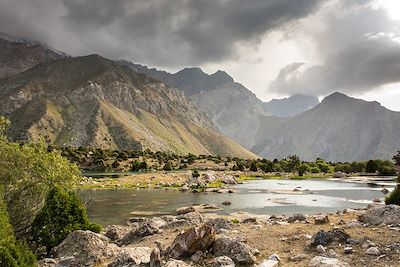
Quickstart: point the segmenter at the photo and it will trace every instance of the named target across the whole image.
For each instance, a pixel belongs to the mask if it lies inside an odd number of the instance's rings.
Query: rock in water
[[[167,250],[167,254],[172,258],[178,259],[181,258],[186,258],[191,256],[197,251],[205,251],[209,249],[212,245],[215,240],[215,231],[212,227],[207,225],[204,225],[200,227],[194,227],[181,234],[177,236],[171,245]]]
[[[349,263],[343,262],[335,258],[321,257],[323,256],[315,256],[310,262],[309,266],[312,267],[350,267]]]
[[[246,265],[246,264],[250,265],[255,263],[256,259],[252,253],[250,247],[239,239],[237,238],[225,237],[221,237],[216,240],[213,246],[213,251],[214,255],[219,256],[227,256],[231,258],[235,263],[240,264]]]
[[[360,220],[365,223],[368,223],[374,225],[378,225],[382,223],[389,225],[390,224],[398,224],[400,221],[400,206],[396,205],[387,205],[383,206],[380,206],[372,208],[368,210],[361,216],[360,215]]]
[[[124,248],[116,257],[112,263],[107,266],[110,267],[118,267],[133,266],[149,264],[150,262],[150,255],[152,251],[150,248],[146,247],[137,247],[133,248]]]
[[[90,231],[83,231],[79,230],[73,232],[56,247],[51,251],[55,258],[61,259],[59,263],[62,266],[94,266],[102,262],[106,259],[116,256],[120,252],[120,248],[116,245],[111,243],[107,237]]]

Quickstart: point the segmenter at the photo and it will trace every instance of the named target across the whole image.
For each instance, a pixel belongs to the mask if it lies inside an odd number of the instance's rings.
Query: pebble
[[[303,261],[302,260],[307,258],[307,255],[305,254],[300,254],[293,256],[288,259],[291,261],[297,261],[295,262],[299,261]]]
[[[378,247],[372,247],[368,248],[365,252],[366,254],[371,255],[377,256],[380,255],[380,251],[379,251]]]
[[[350,254],[354,252],[352,247],[344,247],[344,253],[346,254]]]

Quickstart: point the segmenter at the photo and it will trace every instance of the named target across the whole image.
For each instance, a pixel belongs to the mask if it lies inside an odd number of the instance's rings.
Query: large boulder
[[[186,221],[186,223],[194,225],[198,225],[203,223],[204,222],[204,218],[202,214],[198,212],[191,212],[189,213],[188,213],[176,216],[177,221],[178,220],[182,220]]]
[[[153,250],[148,247],[138,247],[132,248],[128,247],[121,250],[121,251],[115,258],[112,263],[109,264],[108,267],[120,267],[133,266],[149,264],[150,262],[150,255],[152,251]]]
[[[334,241],[341,243],[344,243],[350,236],[344,230],[340,229],[334,229],[334,230],[326,232],[323,230],[321,230],[313,235],[312,238],[311,245],[314,246],[322,245],[324,246]]]
[[[216,219],[211,219],[206,222],[206,224],[214,228],[218,233],[222,232],[223,229],[227,230],[231,229],[232,225],[231,221],[228,220],[223,218],[214,218]]]
[[[382,206],[374,207],[368,210],[362,215],[360,217],[360,221],[374,225],[378,225],[382,223],[387,224],[398,224],[400,221],[400,206],[396,205],[384,205],[386,206]]]
[[[288,224],[289,223],[292,223],[296,221],[302,222],[300,221],[306,221],[307,219],[307,217],[305,215],[301,214],[292,214],[294,215],[290,215],[287,219]]]
[[[238,184],[234,177],[229,175],[227,176],[225,176],[222,178],[222,182],[225,184],[235,185]]]
[[[316,256],[310,261],[309,266],[312,267],[350,267],[349,263],[343,262],[335,258],[331,258],[319,256]]]
[[[123,237],[119,243],[122,245],[126,245],[131,244],[137,242],[141,240],[145,237],[160,233],[164,230],[161,229],[167,225],[165,221],[160,218],[156,217],[147,221],[140,227],[136,229],[134,229],[129,232]]]
[[[250,265],[255,263],[256,259],[251,250],[252,249],[239,238],[223,237],[219,237],[215,242],[213,246],[213,252],[215,256],[227,256],[231,258],[236,264]]]
[[[205,251],[209,249],[212,245],[215,240],[215,230],[211,227],[207,225],[203,225],[200,227],[195,227],[191,228],[183,233],[179,234],[175,239],[171,245],[167,250],[167,255],[172,258],[178,259],[183,258],[187,258],[194,254],[197,251]]]
[[[108,238],[102,235],[88,231],[83,231],[79,230],[73,232],[56,247],[52,251],[52,255],[56,258],[60,260],[59,263],[62,266],[94,266],[106,260],[115,256],[120,252],[120,248],[116,244],[112,244]]]
[[[129,226],[113,225],[106,227],[106,231],[104,235],[109,238],[113,241],[119,240],[123,238],[131,229]]]

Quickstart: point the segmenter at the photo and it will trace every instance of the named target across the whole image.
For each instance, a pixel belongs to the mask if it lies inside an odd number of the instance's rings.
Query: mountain
[[[44,44],[28,40],[21,38],[17,38],[4,33],[0,33],[0,79],[9,76],[22,72],[34,66],[39,63],[46,62],[57,59],[68,57],[66,54],[56,50]]]
[[[145,149],[171,151],[181,154],[191,153],[200,154],[214,154],[234,156],[246,158],[255,158],[255,155],[219,133],[213,123],[188,100],[183,93],[145,75],[136,72],[131,69],[96,55],[67,58],[41,63],[26,71],[0,80],[0,114],[8,116],[13,123],[9,133],[13,139],[36,141],[42,135],[48,142],[61,145],[102,147],[116,149]]]
[[[289,97],[281,99],[274,99],[268,102],[263,103],[263,108],[264,106],[265,111],[271,115],[282,117],[288,117],[296,115],[310,109],[319,104],[318,98],[314,96],[302,95],[293,95]]]
[[[272,117],[264,117],[257,135],[257,143],[253,146],[252,151],[263,157],[270,159],[279,158],[284,158],[291,154],[299,155],[304,160],[314,160],[318,157],[331,161],[347,161],[375,159],[390,159],[400,148],[400,112],[389,111],[377,102],[368,102],[363,100],[352,98],[340,93],[335,93],[325,98],[318,106],[293,117],[284,118]]]
[[[220,70],[210,75],[205,73],[199,68],[186,68],[174,74],[154,69],[150,69],[144,66],[126,61],[120,61],[119,63],[129,67],[137,72],[144,73],[173,87],[182,90],[186,96],[190,98],[201,111],[205,112],[223,134],[249,149],[254,145],[255,136],[260,122],[259,117],[267,115],[263,106],[263,102],[259,99],[249,90],[241,84],[234,81],[234,79],[225,72]]]

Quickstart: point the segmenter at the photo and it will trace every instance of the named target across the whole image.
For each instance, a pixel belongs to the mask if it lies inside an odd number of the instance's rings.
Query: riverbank
[[[320,178],[318,179],[332,178],[333,174],[318,173],[301,176],[291,173],[271,173],[253,172],[231,171],[199,171],[199,177],[196,182],[193,179],[192,171],[176,171],[172,172],[160,171],[155,171],[153,172],[148,172],[132,174],[114,173],[107,175],[96,176],[95,173],[86,174],[80,184],[80,188],[91,189],[129,188],[149,188],[170,189],[174,189],[178,190],[186,184],[189,188],[194,183],[198,182],[204,186],[204,188],[220,188],[229,185],[246,182],[251,180],[274,179],[293,179],[298,180]],[[228,181],[225,177],[231,177],[230,182],[225,183]],[[235,182],[232,181],[233,178]]]
[[[135,217],[129,219],[127,224],[108,226],[101,235],[84,232],[75,232],[56,248],[53,254],[56,259],[46,259],[47,263],[38,266],[53,266],[57,263],[68,266],[108,266],[112,267],[133,265],[154,266],[232,266],[240,264],[248,266],[321,266],[323,261],[337,262],[335,266],[396,266],[400,259],[400,246],[398,238],[400,234],[400,207],[379,205],[367,210],[346,210],[335,213],[309,216],[298,214],[288,216],[256,215],[243,212],[224,216],[187,211],[180,214],[149,218]],[[258,265],[269,258],[268,265]]]

